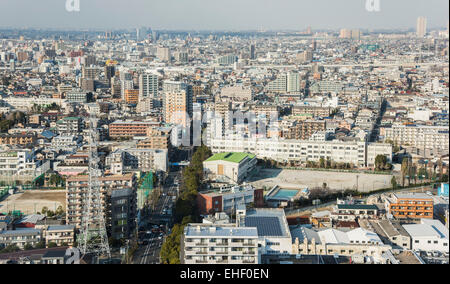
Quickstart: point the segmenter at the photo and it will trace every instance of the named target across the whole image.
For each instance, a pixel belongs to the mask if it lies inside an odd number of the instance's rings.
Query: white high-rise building
[[[423,17],[419,17],[417,20],[417,24],[416,35],[419,37],[424,37],[427,33],[427,18]]]
[[[151,97],[154,98],[158,96],[158,76],[154,74],[141,74],[139,78],[139,94],[140,100],[146,99]]]

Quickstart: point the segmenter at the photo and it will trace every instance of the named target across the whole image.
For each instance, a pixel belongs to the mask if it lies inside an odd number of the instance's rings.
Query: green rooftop
[[[246,158],[252,159],[255,158],[255,155],[246,153],[233,153],[228,152],[224,153],[219,153],[214,155],[205,161],[208,162],[222,160],[224,161],[236,163],[240,163],[242,161]]]
[[[376,205],[358,204],[340,204],[336,207],[338,207],[338,209],[342,209],[357,210],[378,210],[378,208]]]

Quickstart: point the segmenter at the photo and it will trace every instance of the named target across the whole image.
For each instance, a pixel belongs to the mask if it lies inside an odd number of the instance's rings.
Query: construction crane
[[[102,196],[101,187],[99,180],[101,175],[101,171],[98,166],[99,164],[99,159],[97,151],[98,142],[97,124],[98,120],[92,113],[89,118],[89,176],[87,190],[82,198],[83,210],[81,218],[80,240],[78,249],[79,249],[82,256],[89,255],[97,257],[97,261],[101,257],[111,258],[105,220],[105,204],[106,202]]]

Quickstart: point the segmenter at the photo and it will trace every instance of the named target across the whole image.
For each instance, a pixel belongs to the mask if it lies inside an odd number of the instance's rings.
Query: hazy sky
[[[365,8],[367,0],[79,0],[81,4],[80,12],[66,12],[66,0],[0,0],[0,28],[10,27],[33,28],[108,29],[133,28],[140,26],[146,26],[156,29],[213,30],[241,30],[256,29],[279,30],[283,29],[302,30],[309,26],[316,29],[361,28],[414,28],[418,16],[426,16],[430,27],[443,27],[447,26],[449,15],[449,0],[379,0],[381,4],[381,12],[368,12]]]

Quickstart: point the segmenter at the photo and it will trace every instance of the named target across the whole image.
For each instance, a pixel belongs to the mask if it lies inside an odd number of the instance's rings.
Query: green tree
[[[405,184],[405,180],[407,173],[408,175],[409,169],[409,158],[405,158],[407,157],[403,158],[401,167],[402,179],[402,185],[404,188]]]
[[[377,155],[375,159],[375,166],[376,170],[384,170],[386,167],[388,162],[387,161],[387,157],[384,155]]]
[[[34,247],[30,244],[28,243],[24,245],[24,250],[32,250],[33,248]]]
[[[325,168],[325,160],[322,156],[319,161],[320,168]]]
[[[397,181],[394,175],[391,179],[391,183],[392,187],[393,190],[397,189],[398,186]]]

